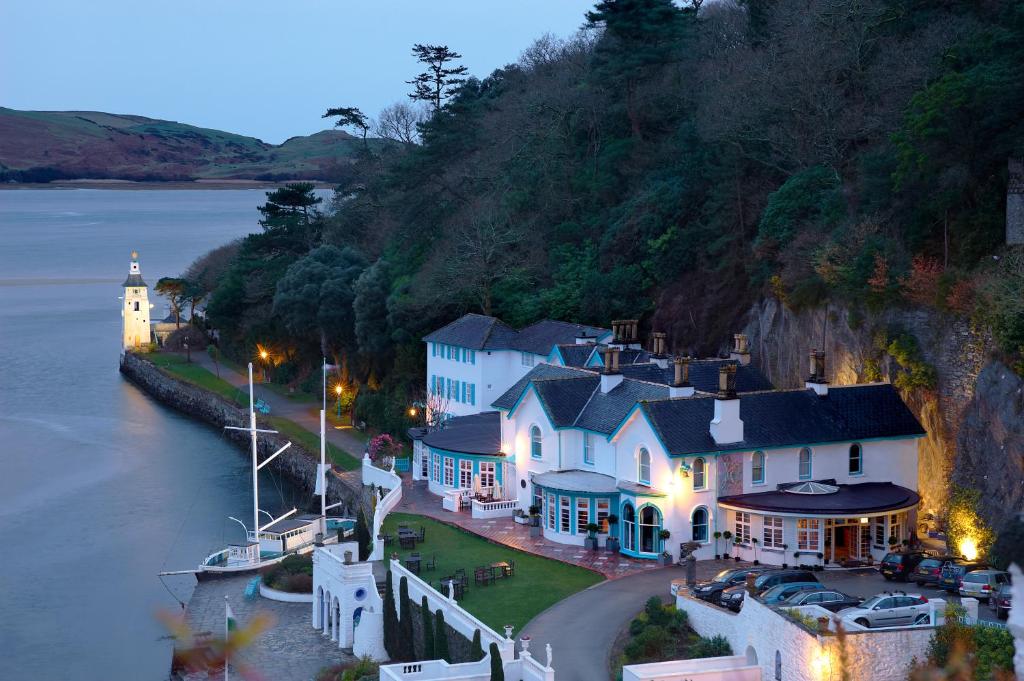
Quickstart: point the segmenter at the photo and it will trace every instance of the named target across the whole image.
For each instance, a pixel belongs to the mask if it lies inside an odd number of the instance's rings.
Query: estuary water
[[[127,275],[131,250],[139,250],[143,277],[151,288],[160,277],[179,275],[198,254],[257,229],[257,207],[265,198],[264,190],[0,190],[0,679],[141,681],[167,678],[171,645],[155,612],[180,609],[178,599],[186,602],[195,580],[190,576],[166,578],[167,589],[156,575],[162,570],[190,569],[223,543],[242,539],[242,528],[226,516],[246,518],[252,511],[248,460],[215,429],[191,421],[151,399],[118,374],[121,285]],[[261,505],[272,513],[294,501],[294,490],[270,475],[261,475]],[[164,315],[164,306],[152,293],[154,319]]]

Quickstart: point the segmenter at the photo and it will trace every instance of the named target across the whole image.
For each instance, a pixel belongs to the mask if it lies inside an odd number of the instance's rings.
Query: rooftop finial
[[[138,259],[138,252],[135,250],[134,249],[131,253],[131,258],[134,260]]]

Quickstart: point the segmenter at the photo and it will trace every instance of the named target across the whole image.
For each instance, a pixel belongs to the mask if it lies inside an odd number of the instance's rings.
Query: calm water
[[[152,287],[159,277],[177,275],[199,254],[254,229],[264,191],[0,190],[0,679],[151,680],[167,678],[171,646],[153,613],[180,607],[156,576],[162,570],[191,568],[226,540],[241,540],[241,528],[226,516],[247,517],[251,512],[248,461],[215,430],[192,422],[153,401],[118,375],[120,286],[127,273],[131,249],[140,251],[143,276]],[[261,477],[261,503],[272,512],[295,501],[293,489],[267,475]],[[166,579],[177,597],[186,601],[195,580],[189,576]],[[163,314],[159,300],[153,314]]]

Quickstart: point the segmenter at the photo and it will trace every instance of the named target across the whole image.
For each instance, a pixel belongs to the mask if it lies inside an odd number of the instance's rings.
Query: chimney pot
[[[810,364],[810,374],[804,387],[812,389],[820,396],[827,396],[828,392],[828,381],[826,377],[825,366],[825,354],[823,351],[812,349],[809,356]]]
[[[719,375],[719,391],[714,402],[714,413],[709,430],[712,437],[717,444],[740,442],[744,439],[744,424],[740,417],[740,401],[736,394],[735,387],[736,365],[731,363],[720,367]]]
[[[745,334],[734,334],[733,339],[733,348],[730,354],[730,358],[737,361],[742,365],[748,365],[750,361],[749,343],[748,338]]]

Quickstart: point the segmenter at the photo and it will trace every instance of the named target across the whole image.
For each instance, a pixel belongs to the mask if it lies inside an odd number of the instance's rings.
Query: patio
[[[488,518],[473,518],[469,511],[454,512],[443,510],[440,497],[429,492],[425,481],[414,481],[403,475],[403,497],[396,511],[426,516],[457,526],[492,542],[537,555],[593,570],[610,579],[659,568],[655,561],[640,560],[604,551],[590,551],[580,546],[560,544],[540,537],[530,537],[528,526],[516,524],[511,516]]]

